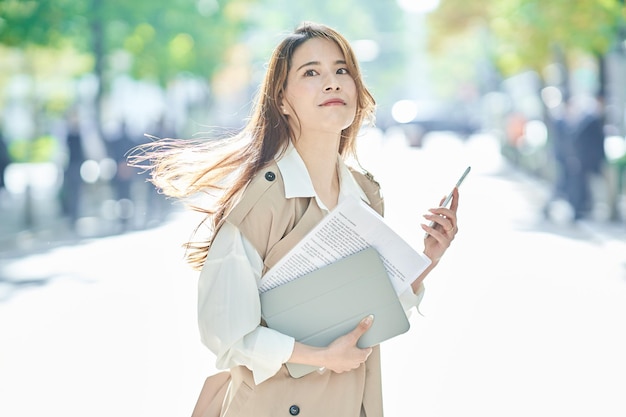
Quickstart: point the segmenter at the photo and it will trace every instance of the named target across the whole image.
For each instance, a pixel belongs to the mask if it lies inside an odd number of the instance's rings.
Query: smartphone
[[[440,206],[441,207],[446,207],[450,202],[452,198],[453,194],[454,188],[459,188],[460,186],[463,182],[465,178],[470,171],[472,166],[468,166],[463,173],[457,182],[455,186],[446,197]],[[427,226],[432,227],[435,223],[436,222],[432,221]]]

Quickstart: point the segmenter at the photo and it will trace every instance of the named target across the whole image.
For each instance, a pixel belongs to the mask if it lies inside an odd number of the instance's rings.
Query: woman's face
[[[281,105],[281,109],[287,116],[296,134],[306,134],[313,131],[330,132],[338,134],[353,123],[356,114],[357,98],[356,84],[349,71],[342,53],[340,49],[333,41],[319,38],[314,38],[306,41],[296,49],[293,56]]]

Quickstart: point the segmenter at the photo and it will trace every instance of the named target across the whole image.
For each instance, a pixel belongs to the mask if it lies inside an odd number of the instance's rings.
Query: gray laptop
[[[358,341],[358,346],[362,348],[376,345],[390,338],[408,331],[410,325],[393,287],[379,254],[374,248],[370,247],[261,294],[262,317],[269,327],[291,336],[298,341],[311,346],[322,347],[329,345],[336,338],[353,330],[362,319],[371,313],[375,316],[372,326]],[[299,364],[287,363],[287,367],[291,375],[298,378],[318,369],[312,366]]]

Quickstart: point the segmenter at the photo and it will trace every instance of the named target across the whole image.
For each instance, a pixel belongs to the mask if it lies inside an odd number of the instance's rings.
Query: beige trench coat
[[[302,417],[383,417],[379,346],[376,346],[365,364],[353,371],[340,374],[328,371],[311,373],[299,379],[292,378],[284,365],[276,375],[258,385],[254,383],[251,371],[242,365],[231,369],[232,378],[221,415],[225,417],[275,417],[296,415]],[[272,266],[324,217],[324,213],[313,198],[302,198],[286,199],[284,195],[284,184],[277,165],[273,162],[265,169],[260,171],[247,188],[241,200],[228,216],[228,221],[237,226],[256,249],[264,261],[264,272]],[[372,207],[382,215],[384,207],[379,185],[368,175],[353,170],[353,176],[366,194]]]

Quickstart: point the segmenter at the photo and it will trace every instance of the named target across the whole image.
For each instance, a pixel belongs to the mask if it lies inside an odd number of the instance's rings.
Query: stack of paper
[[[376,249],[382,259],[396,293],[401,294],[431,263],[430,259],[418,252],[389,227],[381,216],[364,202],[357,198],[344,200],[333,210],[297,245],[263,276],[259,289],[261,293],[290,281],[331,263],[371,246]]]

